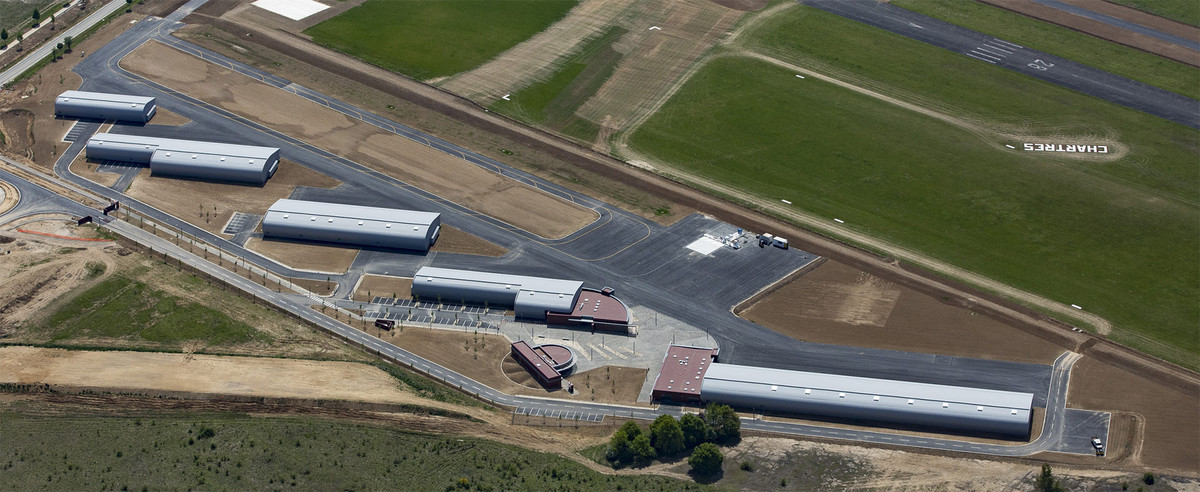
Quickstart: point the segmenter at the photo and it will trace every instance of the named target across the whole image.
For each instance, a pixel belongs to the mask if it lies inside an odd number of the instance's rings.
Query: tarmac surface
[[[1035,394],[1035,406],[1047,406],[1047,431],[1035,442],[1017,446],[984,445],[943,439],[905,438],[906,445],[1004,455],[1024,455],[1051,449],[1063,442],[1066,384],[1073,358],[1065,355],[1053,366],[800,342],[732,315],[730,307],[817,258],[803,251],[759,248],[752,241],[738,249],[723,247],[706,256],[687,249],[685,245],[706,234],[721,236],[736,231],[736,227],[696,214],[664,227],[420,132],[170,37],[179,20],[206,0],[193,0],[165,19],[144,20],[84,60],[74,69],[85,78],[82,89],[155,95],[162,106],[192,120],[182,127],[116,125],[114,132],[280,147],[289,160],[344,182],[335,189],[298,188],[293,197],[365,205],[398,207],[441,212],[444,222],[511,250],[502,258],[439,253],[419,254],[387,250],[363,250],[348,273],[335,279],[341,286],[351,286],[365,273],[408,276],[424,265],[578,279],[590,287],[612,286],[636,313],[651,313],[700,330],[720,347],[722,362],[1028,392]],[[277,132],[122,70],[117,64],[121,57],[153,38],[308,98],[318,98],[337,110],[488,167],[598,211],[600,219],[566,238],[552,241],[521,231]],[[111,230],[175,257],[385,357],[412,366],[482,398],[529,412],[567,418],[620,415],[652,419],[661,412],[679,414],[681,407],[647,409],[505,395],[330,318],[308,307],[321,300],[296,294],[278,293],[194,256],[175,244],[119,220],[106,223]],[[56,174],[92,194],[121,201],[152,220],[175,227],[247,260],[278,280],[283,276],[324,279],[325,275],[292,270],[124,195],[121,191],[99,185],[71,173],[68,167],[91,134],[86,125],[55,165]],[[745,428],[897,444],[892,434],[748,420]],[[660,328],[643,318],[637,322],[641,333]],[[664,341],[665,330],[655,335]]]
[[[1133,109],[1200,130],[1200,102],[1190,98],[1088,66],[961,27],[876,0],[799,0],[805,4],[859,22],[977,59],[982,62],[999,66]]]

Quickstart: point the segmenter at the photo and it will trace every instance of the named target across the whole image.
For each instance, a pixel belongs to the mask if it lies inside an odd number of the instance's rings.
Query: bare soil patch
[[[104,265],[107,272],[113,269],[115,252],[118,247],[112,242],[90,242],[62,240],[10,231],[5,234],[18,240],[1,246],[4,252],[11,252],[0,257],[0,299],[0,338],[11,338],[23,325],[44,315],[44,310],[55,300],[69,295],[81,285],[90,285],[103,277],[88,279],[87,264],[92,262]],[[55,220],[29,224],[23,228],[78,238],[85,231],[77,230],[73,222]]]
[[[603,31],[609,26],[620,23],[620,18],[634,4],[633,0],[590,0],[581,2],[557,22],[544,31],[504,52],[492,60],[476,68],[441,81],[437,84],[452,92],[486,105],[494,102],[501,97],[548,78],[560,67],[563,59],[581,48],[585,41]]]
[[[107,187],[113,186],[119,180],[120,175],[114,173],[98,172],[97,170],[100,164],[89,162],[84,153],[80,153],[71,163],[68,167],[71,172],[88,180]]]
[[[0,181],[0,204],[0,214],[4,214],[16,206],[20,199],[20,191],[14,186],[9,183],[2,181]]]
[[[262,187],[228,183],[218,183],[152,175],[145,172],[137,177],[126,192],[130,196],[169,214],[215,234],[220,234],[235,211],[262,215],[278,199],[287,198],[297,186],[328,188],[336,187],[341,182],[282,158],[276,174]],[[227,238],[232,236],[221,234]]]
[[[711,0],[712,2],[727,8],[743,11],[757,11],[764,8],[769,4],[769,0]]]
[[[576,394],[571,394],[563,390],[548,391],[535,382],[522,367],[510,357],[511,343],[505,336],[468,331],[458,332],[404,325],[388,332],[369,327],[368,332],[380,337],[384,341],[403,348],[479,382],[506,393],[510,394],[637,405],[636,400],[648,370],[613,366],[600,368],[567,377],[577,388]]]
[[[109,351],[82,351],[18,346],[0,347],[0,382],[28,384],[48,384],[124,390],[141,390],[286,398],[323,399],[417,404],[448,409],[464,410],[456,406],[421,398],[404,389],[398,381],[383,370],[362,363],[192,354]]]
[[[670,0],[653,0],[639,4],[637,13],[628,33],[614,45],[614,49],[625,54],[610,77],[576,113],[580,117],[619,132],[648,117],[668,94],[677,81],[704,53],[721,39],[746,12],[723,7],[707,0],[674,1]],[[660,30],[648,30],[649,26],[658,26]]]
[[[1131,464],[1175,470],[1183,473],[1196,474],[1196,466],[1200,461],[1200,386],[1183,389],[1154,378],[1143,376],[1087,355],[1075,364],[1071,375],[1068,402],[1069,407],[1126,412],[1145,422],[1141,442],[1128,443],[1116,441],[1110,436],[1110,446],[1120,449],[1126,446],[1132,446]]]
[[[176,89],[378,170],[444,198],[543,237],[561,238],[598,218],[595,212],[483,169],[462,159],[380,129],[289,93],[266,85],[155,42],[150,42],[138,48],[121,62],[123,67]]]
[[[835,261],[829,261],[759,300],[741,313],[743,317],[796,339],[815,342],[1039,363],[1051,363],[1062,351],[1074,347],[1056,344],[1023,330],[967,308],[951,304]]]
[[[338,284],[328,281],[298,278],[289,278],[288,280],[293,284],[320,296],[327,296],[331,295],[336,291]]]
[[[412,278],[368,274],[361,277],[353,295],[352,300],[363,302],[370,302],[375,296],[390,297],[398,299],[411,299]]]
[[[496,257],[501,257],[507,253],[508,249],[451,226],[442,225],[438,239],[429,251]]]
[[[155,114],[150,123],[153,125],[176,126],[181,126],[192,121],[185,117],[160,106],[156,110]]]
[[[309,243],[298,241],[271,239],[263,239],[255,237],[246,242],[245,247],[277,262],[283,265],[299,270],[341,274],[347,271],[360,251],[358,247],[321,243]]]
[[[1104,39],[1152,53],[1189,65],[1200,67],[1200,53],[1170,42],[1069,13],[1033,2],[1017,0],[980,0],[986,3],[1041,20],[1079,31]],[[1130,21],[1139,23],[1150,22],[1150,27],[1162,26],[1173,31],[1179,30],[1183,23],[1172,27],[1173,22],[1147,14],[1135,15],[1125,12],[1121,14],[1139,19]],[[1200,29],[1192,28],[1184,37],[1195,40],[1200,36]],[[1108,4],[1101,1],[1081,2],[1087,8],[1091,9],[1097,4]],[[1108,11],[1119,8],[1137,12],[1117,5],[1109,4]],[[1147,20],[1149,16],[1160,20],[1156,21]]]

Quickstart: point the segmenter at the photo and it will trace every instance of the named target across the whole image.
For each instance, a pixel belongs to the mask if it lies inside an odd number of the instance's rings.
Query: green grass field
[[[1183,23],[1200,27],[1200,10],[1194,1],[1190,0],[1107,0]]]
[[[0,483],[7,490],[481,490],[598,490],[700,490],[708,487],[668,478],[644,475],[603,475],[566,458],[481,439],[437,436],[315,418],[254,417],[226,414],[150,413],[131,418],[96,415],[28,415],[12,411],[0,415]]]
[[[952,0],[901,0],[893,2],[897,6],[1039,50],[1181,94],[1194,99],[1200,99],[1200,69],[1092,36],[981,3]]]
[[[120,275],[114,275],[80,294],[57,310],[43,322],[41,329],[53,332],[51,342],[83,337],[128,338],[133,337],[163,345],[180,343],[189,340],[203,340],[212,345],[249,342],[253,340],[270,341],[268,337],[242,321],[236,320],[210,307],[186,301],[152,288],[142,282]]]
[[[568,60],[549,78],[512,94],[509,101],[499,100],[490,106],[490,110],[502,113],[523,121],[564,133],[584,141],[594,140],[598,128],[593,124],[575,116],[575,111],[594,94],[610,76],[621,58],[621,54],[612,49],[612,45],[626,33],[625,29],[613,26],[603,33],[588,41],[582,49]]]
[[[314,41],[384,68],[420,79],[441,77],[472,69],[544,29],[563,17],[578,2],[571,0],[518,0],[496,1],[468,0],[414,1],[368,0],[362,4],[306,30]]]
[[[1132,330],[1176,347],[1134,346],[1188,367],[1197,368],[1200,284],[1200,209],[1196,204],[1200,174],[1195,160],[1200,137],[1196,131],[812,9],[798,6],[750,33],[749,46],[806,67],[850,72],[875,89],[892,92],[897,86],[927,103],[954,101],[938,109],[966,108],[978,116],[1071,134],[1114,134],[1134,150],[1122,160],[1097,164],[996,149],[986,138],[914,112],[814,79],[798,79],[792,72],[764,62],[742,58],[717,58],[691,79],[664,108],[630,137],[633,148],[698,174],[734,185],[773,201],[787,199],[815,214],[846,220],[847,225],[1061,302],[1078,304],[1113,321],[1118,328]]]

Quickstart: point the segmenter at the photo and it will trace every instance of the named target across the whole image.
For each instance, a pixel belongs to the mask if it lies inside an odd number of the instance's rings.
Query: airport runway
[[[479,166],[495,166],[503,173],[584,204],[601,214],[597,222],[562,240],[548,241],[493,220],[369,169],[129,73],[117,66],[118,59],[151,37],[182,47],[306,98],[321,98],[339,111],[394,128],[395,132],[417,140],[435,138],[169,37],[182,15],[205,2],[193,0],[168,18],[141,22],[75,67],[85,80],[82,89],[155,95],[160,105],[193,120],[183,127],[117,125],[115,132],[279,146],[285,158],[345,182],[333,190],[299,188],[293,196],[347,203],[416,208],[444,213],[443,221],[512,250],[500,259],[450,254],[419,255],[388,250],[368,251],[350,275],[373,273],[408,274],[425,265],[581,279],[591,287],[614,286],[627,303],[643,305],[708,331],[721,345],[723,362],[1029,392],[1035,394],[1035,406],[1049,406],[1048,428],[1053,428],[1066,394],[1064,362],[1051,366],[800,342],[734,316],[729,307],[816,258],[802,251],[764,248],[721,249],[710,255],[693,254],[683,246],[707,232],[729,230],[734,227],[696,214],[667,228],[458,147],[450,149]],[[356,343],[496,402],[514,407],[595,415],[625,415],[650,418],[671,408],[652,410],[505,395],[331,319],[309,308],[311,300],[296,294],[279,294],[191,255],[170,242],[116,220],[107,227],[189,263]],[[88,131],[81,131],[54,168],[62,178],[97,195],[120,200],[152,219],[179,229],[245,258],[276,275],[316,278],[313,274],[289,269],[115,191],[71,174],[67,165],[81,150]],[[968,451],[1008,455],[1030,454],[1057,444],[1052,434],[1024,446],[973,445]],[[747,422],[746,427],[808,435],[841,431],[769,422]],[[891,434],[865,432],[842,438],[888,443]],[[928,443],[904,444],[955,450],[954,441],[930,439]],[[643,321],[642,330],[654,328]]]
[[[1200,129],[1200,102],[1187,97],[1059,57],[951,24],[876,0],[799,0],[804,4],[859,22],[974,58],[981,62],[996,65],[1046,81],[1063,87],[1194,128]]]

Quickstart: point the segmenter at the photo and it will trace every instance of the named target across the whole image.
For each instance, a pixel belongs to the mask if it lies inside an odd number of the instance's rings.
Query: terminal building
[[[654,389],[653,398],[678,402],[697,401],[723,403],[741,409],[857,421],[876,424],[936,428],[962,433],[1007,435],[1028,438],[1032,429],[1033,394],[964,387],[715,363],[700,354],[684,353],[701,349],[671,346]],[[694,391],[698,380],[700,385],[698,399]],[[681,363],[680,357],[692,357]]]
[[[427,251],[438,238],[440,231],[440,214],[428,212],[284,199],[280,199],[269,208],[262,221],[263,236],[423,251]]]
[[[627,327],[629,318],[628,310],[620,300],[613,296],[611,288],[601,291],[583,288],[581,281],[567,280],[431,267],[423,267],[414,274],[412,293],[419,299],[468,304],[485,304],[496,307],[512,307],[517,318],[533,319],[550,323],[600,328]],[[598,317],[602,323],[595,323]]]
[[[85,149],[89,159],[119,161],[148,164],[153,174],[170,175],[204,180],[234,182],[262,185],[277,171],[279,159],[279,148],[183,140],[108,133],[100,133],[90,138]]]
[[[55,101],[55,117],[65,117],[127,121],[139,123],[146,123],[153,117],[157,109],[156,98],[152,97],[69,90],[59,95]]]

